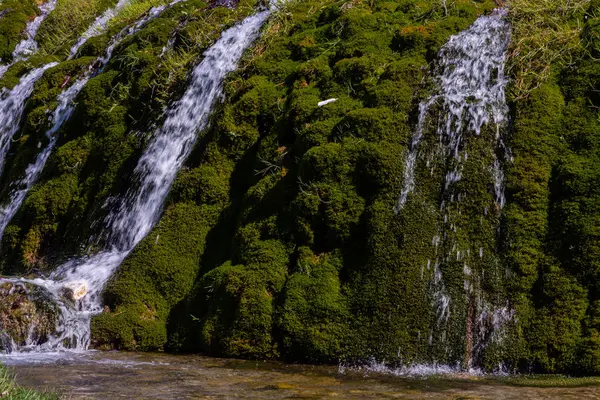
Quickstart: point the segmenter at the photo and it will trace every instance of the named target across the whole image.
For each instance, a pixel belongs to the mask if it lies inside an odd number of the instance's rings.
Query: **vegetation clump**
[[[502,209],[494,203],[490,168],[497,156],[497,131],[490,126],[463,139],[470,158],[456,190],[466,196],[440,249],[441,205],[449,160],[439,156],[440,139],[435,132],[439,106],[431,106],[432,119],[423,129],[422,159],[415,170],[419,185],[401,212],[394,211],[403,185],[405,162],[419,112],[419,103],[436,90],[430,77],[439,49],[448,39],[497,6],[493,0],[424,1],[420,0],[295,0],[274,11],[261,36],[224,85],[223,97],[170,190],[160,222],[123,263],[104,289],[105,312],[92,319],[93,346],[106,349],[196,351],[219,356],[326,363],[375,359],[397,364],[433,362],[467,366],[474,361],[488,371],[501,364],[514,371],[558,373],[600,374],[600,249],[598,245],[600,109],[600,10],[598,0],[513,1],[508,16],[514,27],[509,65],[511,129],[502,139],[510,151],[505,167],[506,205]],[[254,12],[260,1],[242,0],[234,10],[199,0],[178,3],[118,46],[105,70],[90,80],[77,98],[73,117],[58,133],[58,143],[42,175],[2,237],[2,273],[48,272],[67,258],[96,251],[106,238],[101,224],[117,196],[123,196],[138,178],[131,173],[169,103],[177,100],[185,88],[190,70],[224,30]],[[96,15],[115,3],[109,1],[73,2],[76,12],[67,17],[69,1],[59,1],[56,11],[40,29],[41,56],[14,66],[1,83],[8,86],[33,67],[51,60],[63,60],[42,77],[28,102],[19,135],[14,139],[0,182],[0,202],[5,202],[12,187],[49,139],[44,136],[59,93],[87,70],[115,34],[161,1],[136,1],[109,24],[108,32],[89,40],[74,60],[63,61],[74,40]],[[458,257],[435,260],[454,251],[449,243],[473,249],[471,271]],[[0,22],[0,30],[23,29],[24,15],[35,15],[34,6],[9,24],[9,13]],[[516,312],[500,333],[493,329],[501,316],[493,311]],[[453,301],[444,315],[442,294]],[[11,38],[0,53],[10,54]]]

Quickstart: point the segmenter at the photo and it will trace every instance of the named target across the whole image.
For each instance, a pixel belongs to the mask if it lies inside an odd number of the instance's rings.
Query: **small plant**
[[[20,387],[14,380],[14,378],[8,369],[0,367],[0,397],[15,400],[57,400],[61,398],[58,394],[43,392],[38,392]]]

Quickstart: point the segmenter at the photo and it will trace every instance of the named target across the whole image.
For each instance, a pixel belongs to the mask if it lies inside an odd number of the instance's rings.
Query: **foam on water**
[[[111,352],[102,352],[94,350],[70,350],[62,350],[42,352],[15,352],[7,354],[0,354],[0,364],[7,366],[20,366],[43,365],[62,364],[60,365],[71,364],[75,365],[84,364],[92,364],[109,365],[129,367],[140,367],[152,365],[171,365],[167,362],[151,361],[143,361],[132,359],[115,359],[111,358]]]
[[[338,366],[340,373],[353,372],[371,373],[396,376],[398,377],[415,378],[419,377],[424,378],[434,376],[454,376],[463,375],[480,376],[484,374],[480,369],[473,369],[465,370],[458,364],[454,366],[450,365],[434,363],[428,364],[412,364],[404,366],[392,366],[384,362],[380,362],[373,360],[361,365],[348,367],[343,365]]]
[[[344,374],[350,372],[381,374],[405,378],[426,378],[438,376],[457,377],[463,377],[467,376],[472,377],[495,376],[508,376],[512,373],[503,364],[499,364],[492,372],[487,373],[478,368],[463,368],[460,364],[452,365],[434,362],[429,364],[419,363],[400,366],[393,366],[385,362],[380,362],[373,359],[363,364],[348,366],[341,364],[338,367],[339,373]]]

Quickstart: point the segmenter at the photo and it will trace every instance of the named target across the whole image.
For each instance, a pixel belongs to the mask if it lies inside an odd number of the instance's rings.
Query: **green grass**
[[[122,9],[109,23],[109,28],[138,19],[142,15],[150,9],[150,8],[168,4],[171,2],[168,0],[137,0],[139,1],[134,1],[129,5]]]
[[[42,392],[26,389],[18,385],[14,380],[12,373],[7,368],[0,367],[0,398],[12,400],[52,400],[62,398],[58,394],[46,392]]]
[[[111,5],[106,0],[59,0],[55,9],[44,22],[40,28],[37,38],[40,48],[41,53],[45,55],[56,55],[67,56],[71,45],[75,43],[80,34],[84,32],[97,16]]]
[[[568,387],[600,386],[600,377],[571,377],[563,375],[516,375],[498,380],[499,382],[513,386],[532,387],[545,388]]]
[[[513,93],[516,99],[521,99],[526,97],[548,79],[553,68],[561,68],[567,65],[572,65],[583,52],[580,36],[583,30],[582,17],[590,5],[591,0],[512,0],[510,4],[510,15],[513,31],[513,40],[509,65],[510,70],[513,77]]]
[[[60,0],[56,8],[42,26],[38,35],[38,39],[43,54],[66,56],[71,46],[84,31],[90,26],[93,21],[107,9],[114,6],[114,2],[106,0]],[[124,8],[108,23],[108,29],[136,20],[151,8],[162,5],[167,4],[168,0],[137,0]]]

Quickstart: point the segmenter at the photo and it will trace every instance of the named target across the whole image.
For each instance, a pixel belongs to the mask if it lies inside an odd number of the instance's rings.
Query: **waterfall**
[[[11,140],[18,130],[25,106],[26,101],[32,93],[36,82],[41,78],[46,70],[58,64],[56,63],[51,63],[34,70],[22,77],[19,84],[9,91],[3,88],[0,94],[0,174],[4,164],[5,158],[9,148]]]
[[[194,145],[197,133],[206,127],[213,104],[221,96],[223,81],[227,75],[235,70],[242,55],[255,39],[270,12],[263,11],[245,19],[242,23],[224,32],[215,45],[205,52],[203,61],[193,69],[190,84],[183,97],[169,108],[165,122],[155,133],[134,171],[139,183],[138,190],[131,189],[121,200],[121,204],[105,219],[110,232],[107,249],[95,255],[72,260],[61,266],[47,279],[26,279],[4,280],[15,285],[34,285],[47,291],[60,311],[55,333],[43,343],[28,340],[25,346],[13,345],[12,350],[42,350],[69,347],[84,349],[89,345],[89,328],[91,316],[102,311],[101,292],[106,282],[132,250],[149,232],[159,219],[164,201],[175,177]]]
[[[508,110],[505,98],[505,88],[508,80],[504,72],[508,47],[510,40],[510,26],[505,20],[506,10],[495,10],[491,15],[480,17],[469,29],[454,36],[443,46],[438,55],[437,75],[435,79],[440,92],[420,104],[418,123],[410,145],[410,150],[405,162],[403,186],[397,207],[398,212],[404,207],[415,186],[415,171],[420,142],[433,105],[441,103],[443,111],[437,126],[437,133],[441,141],[447,143],[444,150],[446,156],[451,154],[456,160],[456,168],[447,174],[446,187],[460,179],[460,162],[468,156],[465,152],[461,154],[461,144],[464,134],[469,133],[479,135],[483,126],[493,121],[498,128],[497,141],[503,146],[499,127],[506,122]],[[503,199],[502,183],[497,180],[498,200]],[[503,179],[503,174],[500,170],[500,163],[496,164],[498,179]]]
[[[131,0],[119,0],[115,6],[107,10],[93,22],[91,26],[81,35],[76,44],[72,46],[68,59],[73,59],[77,54],[79,50],[90,38],[101,35],[107,28],[109,21],[113,18],[124,8],[129,5]]]
[[[0,78],[4,75],[9,68],[16,63],[27,59],[38,51],[38,45],[35,38],[42,23],[55,8],[58,0],[50,0],[39,7],[40,11],[40,15],[39,15],[31,21],[27,23],[26,32],[26,38],[18,44],[12,54],[13,58],[12,62],[8,65],[0,66]]]
[[[9,203],[0,210],[0,241],[7,226],[17,212],[29,191],[40,175],[58,139],[57,133],[64,123],[68,121],[75,109],[73,102],[77,96],[90,79],[100,73],[110,60],[115,48],[126,38],[136,33],[152,20],[158,17],[169,7],[183,0],[175,0],[168,6],[162,6],[153,8],[143,17],[138,21],[122,30],[116,35],[112,39],[104,54],[94,62],[82,77],[59,95],[57,101],[58,105],[54,112],[51,120],[53,123],[50,129],[45,133],[49,142],[39,155],[34,163],[28,166],[22,179],[12,184],[13,188],[9,196]]]
[[[0,239],[5,228],[18,209],[26,194],[39,175],[56,142],[55,135],[64,122],[68,120],[73,111],[72,102],[87,82],[104,68],[110,59],[115,48],[126,37],[134,34],[152,19],[158,17],[168,6],[162,6],[151,9],[148,14],[139,21],[131,26],[124,29],[114,37],[104,55],[98,58],[97,62],[90,67],[84,76],[80,78],[67,90],[59,95],[58,100],[59,105],[53,114],[53,127],[46,133],[51,142],[40,155],[34,164],[28,166],[25,178],[15,184],[22,188],[12,192],[10,204],[0,212]],[[33,87],[47,69],[58,64],[52,63],[36,69],[22,78],[20,83],[10,91],[3,89],[0,93],[0,173],[10,146],[10,141],[19,128],[19,124],[25,107],[25,102],[33,92]],[[28,38],[18,45],[14,53],[15,62],[21,60],[37,51],[37,45],[33,38],[41,23],[56,5],[56,0],[51,0],[42,7],[43,13],[28,25]],[[83,34],[88,36],[90,31],[96,31],[98,24],[98,20]],[[12,65],[0,67],[0,78],[8,68]],[[171,6],[183,0],[174,0],[170,5]]]
[[[420,104],[417,123],[405,162],[403,174],[403,184],[395,211],[401,213],[414,193],[419,194],[417,172],[434,176],[440,180],[438,201],[439,219],[437,223],[437,231],[432,240],[432,247],[435,258],[427,261],[427,270],[432,270],[429,289],[436,320],[429,335],[429,346],[435,342],[446,348],[441,351],[449,354],[447,335],[452,334],[464,337],[466,345],[464,367],[472,368],[488,343],[503,338],[502,332],[514,317],[514,313],[507,304],[493,306],[479,287],[495,265],[484,257],[484,248],[476,244],[484,240],[494,241],[498,233],[497,218],[505,202],[503,163],[511,158],[502,136],[508,124],[508,107],[506,103],[505,88],[508,82],[504,71],[511,34],[505,10],[496,10],[489,15],[482,16],[468,29],[450,38],[438,53],[434,79],[437,87],[436,93]],[[468,174],[474,171],[486,176],[489,182],[478,182],[482,189],[471,198],[470,188],[460,188],[460,181],[474,178]],[[484,141],[472,156],[481,164],[469,164],[468,145],[485,132]],[[444,276],[446,270],[465,276],[463,284],[459,289],[455,283],[452,291]],[[481,215],[470,219],[464,216],[466,212],[475,213],[473,206],[476,196],[490,196],[481,202]],[[463,310],[466,315],[466,333],[457,332],[457,321],[461,321]],[[473,237],[482,233],[486,238]]]

